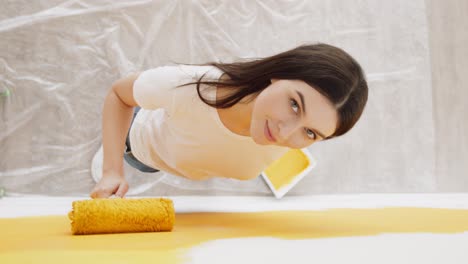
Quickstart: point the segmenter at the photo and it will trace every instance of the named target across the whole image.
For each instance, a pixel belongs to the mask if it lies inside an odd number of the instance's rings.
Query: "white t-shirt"
[[[199,98],[195,84],[179,87],[175,86],[198,80],[205,72],[204,80],[218,80],[223,72],[214,66],[201,66],[180,65],[176,66],[165,66],[143,71],[134,83],[134,97],[136,101],[142,108],[136,116],[130,131],[130,141],[132,152],[137,159],[148,166],[191,179],[200,180],[212,177],[223,177],[247,180],[256,177],[269,165],[275,160],[281,157],[288,149],[283,147],[258,145],[249,137],[236,134],[225,127],[220,119],[216,108],[207,105]],[[200,85],[203,97],[212,100],[216,98],[216,87],[207,85]]]

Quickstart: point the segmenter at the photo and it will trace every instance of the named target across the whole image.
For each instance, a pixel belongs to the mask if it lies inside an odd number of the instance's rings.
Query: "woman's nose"
[[[278,124],[279,132],[279,134],[277,140],[280,142],[285,143],[289,141],[295,133],[300,127],[300,124],[299,124],[295,122],[283,122]]]

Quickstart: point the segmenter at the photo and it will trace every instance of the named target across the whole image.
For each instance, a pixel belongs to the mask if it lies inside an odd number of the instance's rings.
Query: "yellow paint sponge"
[[[264,179],[276,197],[281,198],[296,184],[306,175],[307,175],[315,165],[315,161],[310,154],[307,149],[291,149],[285,154],[266,168],[262,173]]]
[[[68,216],[71,221],[71,231],[75,235],[114,233],[145,232],[172,231],[175,220],[175,212],[172,200],[163,198],[141,198],[137,199],[121,198],[113,198],[111,199],[99,199],[76,201],[72,202],[72,209],[69,213]]]

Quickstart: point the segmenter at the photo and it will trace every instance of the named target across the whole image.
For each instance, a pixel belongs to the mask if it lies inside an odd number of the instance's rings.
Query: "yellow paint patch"
[[[173,232],[137,233],[73,236],[70,230],[70,223],[66,216],[35,217],[6,219],[0,219],[0,259],[6,263],[38,263],[43,262],[52,263],[110,263],[183,263],[184,253],[191,247],[210,240],[249,237],[274,237],[286,239],[298,239],[332,237],[376,235],[380,233],[458,233],[468,231],[468,210],[416,208],[385,208],[381,209],[336,209],[321,211],[283,211],[252,213],[195,213],[177,214]]]

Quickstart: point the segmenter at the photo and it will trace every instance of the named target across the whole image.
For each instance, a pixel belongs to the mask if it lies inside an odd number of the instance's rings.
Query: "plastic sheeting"
[[[423,0],[411,1],[314,1],[305,0],[275,1],[106,1],[102,0],[62,1],[51,0],[37,1],[3,1],[0,13],[0,183],[10,195],[32,194],[49,195],[87,195],[94,185],[90,172],[91,159],[101,144],[101,112],[105,95],[113,81],[133,71],[174,63],[202,63],[208,61],[231,61],[241,58],[267,56],[306,43],[325,42],[345,49],[360,62],[367,74],[370,88],[369,102],[360,123],[348,134],[332,141],[312,145],[309,149],[318,161],[318,166],[291,191],[290,195],[349,192],[433,191],[436,187],[434,171],[434,131],[425,4]],[[132,187],[129,193],[148,195],[185,195],[244,194],[271,195],[261,178],[248,181],[217,179],[198,182],[162,173],[148,174],[125,168]]]

